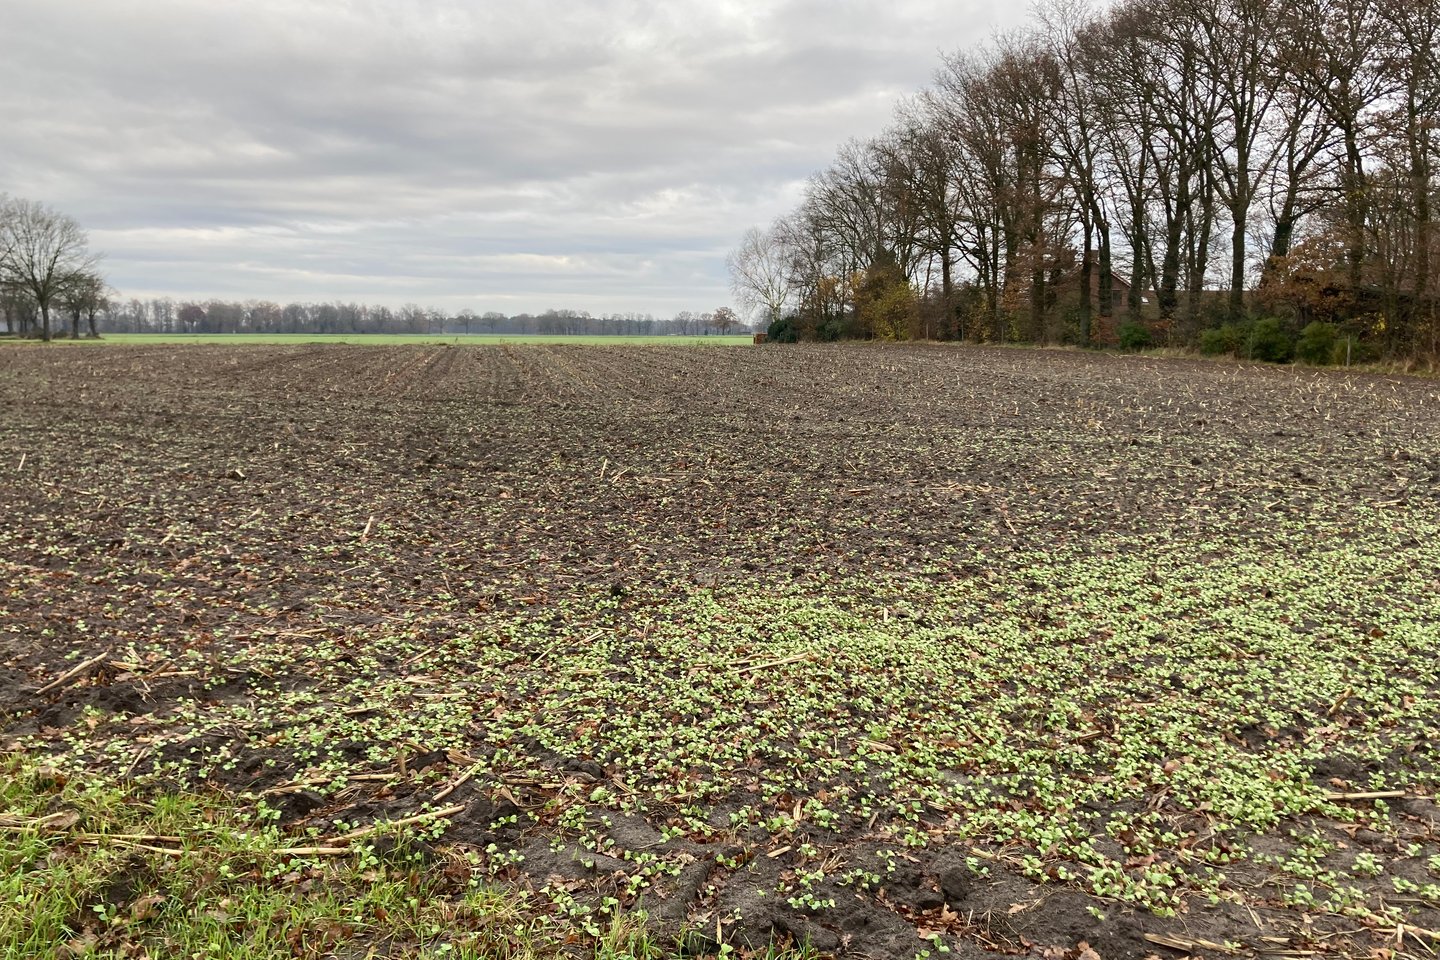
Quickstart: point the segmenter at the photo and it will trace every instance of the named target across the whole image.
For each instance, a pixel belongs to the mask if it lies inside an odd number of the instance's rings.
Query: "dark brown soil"
[[[43,349],[0,346],[0,706],[8,732],[34,751],[99,718],[147,718],[324,686],[321,671],[277,670],[269,652],[248,663],[237,654],[326,642],[326,669],[341,671],[379,632],[404,631],[419,655],[480,618],[559,619],[576,597],[608,596],[641,610],[682,589],[825,591],[830,582],[937,576],[934,563],[967,543],[971,559],[944,576],[965,578],[1005,567],[1008,557],[1124,538],[1271,545],[1297,527],[1345,530],[1357,508],[1432,515],[1440,498],[1440,387],[1433,381],[1062,352],[926,347],[129,347]],[[1001,857],[983,880],[963,866],[969,849],[922,849],[874,896],[830,883],[816,892],[843,905],[822,918],[754,893],[792,867],[786,859],[758,856],[745,883],[714,866],[729,842],[662,836],[663,817],[643,813],[611,824],[617,847],[693,854],[693,866],[659,883],[642,901],[698,953],[714,949],[715,917],[738,916],[721,933],[734,942],[795,938],[840,956],[913,957],[936,932],[961,956],[1005,954],[1076,958],[1182,956],[1146,936],[1226,942],[1347,956],[1395,945],[1395,933],[1334,917],[1305,921],[1277,900],[1201,905],[1168,919],[1115,902],[1101,903],[1063,883],[1033,884]],[[626,865],[552,845],[556,832],[495,823],[556,798],[555,783],[608,783],[615,770],[602,757],[533,741],[529,755],[555,782],[462,783],[447,801],[467,805],[439,844],[512,844],[526,856],[510,881],[534,887],[554,877],[603,895]],[[397,782],[336,797],[306,788],[280,792],[274,806],[297,828],[404,815],[466,767],[454,750],[359,741],[328,745],[369,772],[397,770]],[[109,773],[137,775],[202,750],[235,760],[207,771],[206,782],[228,790],[267,791],[303,778],[310,761],[237,729],[150,748],[138,719],[132,743],[105,762]],[[476,697],[473,756],[485,757],[487,717],[508,704],[503,688]],[[861,866],[873,844],[860,822],[843,833],[848,863]],[[1434,831],[1435,804],[1419,795],[1404,814]],[[110,655],[49,693],[36,691],[101,652]],[[1363,771],[1338,763],[1327,776],[1357,784]],[[404,678],[408,662],[393,651],[382,669]],[[169,651],[139,664],[135,651]],[[398,769],[375,759],[400,752]]]

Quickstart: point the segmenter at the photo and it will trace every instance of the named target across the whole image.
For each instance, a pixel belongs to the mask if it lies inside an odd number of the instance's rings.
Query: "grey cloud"
[[[143,0],[4,0],[9,49],[0,63],[0,190],[46,200],[89,225],[114,284],[129,294],[368,300],[516,310],[568,306],[599,311],[700,309],[728,302],[722,255],[748,225],[768,221],[791,205],[804,178],[827,163],[840,140],[880,130],[896,98],[923,85],[944,49],[968,46],[1024,17],[1017,9],[992,24],[985,4],[895,0],[647,3],[619,0],[580,4],[547,0],[507,4],[404,0]]]

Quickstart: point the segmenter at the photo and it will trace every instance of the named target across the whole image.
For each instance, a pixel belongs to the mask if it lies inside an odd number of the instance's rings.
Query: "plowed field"
[[[1440,739],[1440,384],[1430,381],[1055,352],[911,347],[292,347],[0,348],[0,724],[12,751],[59,782],[123,783],[136,792],[215,791],[302,853],[265,883],[304,883],[306,865],[406,848],[443,882],[432,896],[494,886],[581,953],[618,918],[646,913],[653,937],[700,954],[790,942],[838,956],[1299,956],[1422,956],[1440,947]],[[109,891],[124,930],[88,904],[55,921],[54,940],[166,950],[149,927],[168,910]],[[323,949],[384,956],[467,946],[465,922],[418,932],[359,915]],[[96,838],[95,828],[32,810],[9,827],[50,839],[8,863],[21,874]],[[20,882],[0,935],[36,943]],[[116,842],[134,867],[186,840]]]

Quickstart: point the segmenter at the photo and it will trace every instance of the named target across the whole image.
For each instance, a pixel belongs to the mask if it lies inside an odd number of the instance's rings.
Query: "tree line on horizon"
[[[108,300],[100,313],[105,330],[120,333],[209,334],[326,334],[518,335],[601,336],[727,335],[745,327],[729,306],[701,312],[684,310],[664,319],[649,313],[611,313],[595,315],[583,310],[552,309],[537,313],[524,312],[511,315],[495,311],[481,313],[469,308],[454,312],[409,303],[398,308],[347,301],[280,303],[268,300],[190,300],[167,297],[121,299],[118,295]]]
[[[1319,362],[1328,343],[1407,357],[1440,358],[1436,159],[1440,149],[1440,4],[1435,0],[1128,0],[1097,10],[1077,0],[1046,0],[1029,29],[944,57],[930,87],[901,102],[887,131],[843,144],[830,166],[809,179],[801,205],[768,227],[750,229],[728,259],[733,289],[745,307],[762,317],[775,339],[920,338],[1138,346],[1161,343],[1254,354],[1258,337],[1266,359],[1283,359],[1308,337]]]
[[[70,338],[99,338],[101,328],[115,333],[256,334],[499,334],[656,336],[673,335],[724,335],[749,329],[728,305],[701,312],[683,310],[668,318],[636,312],[593,315],[585,310],[552,309],[536,314],[479,313],[469,308],[453,313],[408,303],[400,308],[343,301],[281,304],[270,300],[191,300],[166,297],[124,298],[110,287],[98,269],[99,257],[90,251],[88,237],[76,220],[41,203],[0,194],[0,315],[6,335],[51,340],[59,331],[59,320],[69,320]]]

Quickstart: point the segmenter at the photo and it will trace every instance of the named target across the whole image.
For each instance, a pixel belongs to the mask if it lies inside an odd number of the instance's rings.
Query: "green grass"
[[[480,879],[471,859],[455,854],[427,863],[414,842],[443,832],[443,821],[384,831],[399,839],[379,853],[374,834],[355,842],[347,855],[309,853],[281,835],[252,807],[245,811],[220,794],[180,793],[145,794],[89,778],[71,778],[24,758],[0,756],[0,956],[9,960],[45,957],[193,957],[256,960],[356,956],[458,960],[525,960],[585,956],[606,960],[660,960],[677,955],[647,936],[642,915],[601,918],[583,953],[577,953],[566,918],[551,918],[536,907],[543,894],[500,888]],[[804,953],[770,951],[772,959],[804,960]]]
[[[594,345],[735,346],[751,344],[751,335],[707,336],[514,335],[505,334],[441,335],[407,334],[103,334],[100,341],[82,339],[78,343],[123,345],[146,344],[198,344],[289,345],[300,344],[407,345],[455,345],[478,346],[501,344],[575,344]],[[56,343],[77,343],[66,339],[56,339]]]

